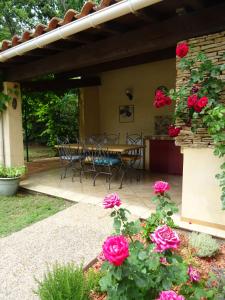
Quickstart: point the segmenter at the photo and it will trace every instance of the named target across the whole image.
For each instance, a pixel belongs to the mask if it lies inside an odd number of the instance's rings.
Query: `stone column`
[[[20,86],[18,83],[8,82],[4,82],[3,85],[5,94],[10,95],[11,99],[7,106],[7,109],[3,112],[2,117],[2,121],[0,126],[2,130],[3,134],[4,146],[0,151],[1,156],[0,159],[3,160],[3,151],[4,153],[4,161],[6,166],[19,166],[24,165],[23,137],[22,119],[21,102]]]

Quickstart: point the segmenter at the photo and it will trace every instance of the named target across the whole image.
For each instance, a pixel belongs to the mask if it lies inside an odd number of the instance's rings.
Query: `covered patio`
[[[189,204],[188,188],[190,184],[190,164],[192,152],[184,151],[185,143],[175,146],[175,140],[169,138],[162,127],[162,123],[168,125],[172,118],[175,105],[158,110],[151,104],[158,87],[174,88],[182,79],[176,75],[175,46],[181,40],[217,33],[225,29],[224,11],[225,7],[223,1],[192,1],[126,0],[120,1],[102,0],[98,6],[89,1],[84,6],[80,14],[70,9],[61,20],[55,17],[46,25],[39,24],[33,33],[25,32],[22,37],[13,37],[12,41],[4,41],[0,55],[0,69],[4,78],[4,91],[16,101],[16,106],[10,106],[4,114],[4,132],[0,139],[4,141],[4,146],[0,151],[0,159],[7,165],[23,165],[23,146],[20,91],[27,90],[32,91],[65,90],[69,88],[79,88],[80,125],[79,130],[80,139],[95,135],[120,133],[119,143],[125,143],[127,133],[142,133],[144,146],[143,173],[140,182],[126,180],[123,189],[118,190],[119,184],[116,178],[112,183],[111,191],[119,193],[125,204],[134,214],[143,218],[149,215],[149,210],[155,210],[150,200],[154,181],[163,180],[170,182],[172,200],[178,204],[180,211],[177,222],[186,228],[194,229],[209,226],[208,231],[217,235],[225,228],[219,211],[201,221],[197,211],[193,212],[193,203],[198,199],[201,187],[195,191]],[[73,183],[70,175],[61,181],[57,162],[54,167],[31,174],[20,183],[23,188],[64,198],[77,202],[84,202],[99,205],[109,189],[104,177],[100,177],[94,187],[89,177],[81,183],[76,177]],[[121,112],[123,108],[131,110],[133,118],[121,119]],[[50,80],[40,79],[43,75],[55,74]],[[216,200],[219,192],[217,188],[215,194]],[[209,170],[201,170],[205,175]],[[185,188],[182,192],[182,180]],[[193,146],[190,151],[196,152]],[[194,228],[189,222],[196,224]],[[186,163],[183,168],[183,158]],[[181,203],[185,209],[181,210]],[[132,96],[128,96],[127,90]],[[211,197],[207,193],[206,198]],[[218,218],[218,224],[214,221]]]

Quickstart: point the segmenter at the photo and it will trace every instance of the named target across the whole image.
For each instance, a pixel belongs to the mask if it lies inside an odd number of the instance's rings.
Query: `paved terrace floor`
[[[182,176],[175,176],[164,174],[151,174],[148,172],[144,172],[140,182],[138,182],[134,179],[131,181],[128,179],[124,181],[123,189],[119,189],[119,179],[113,179],[112,182],[110,192],[108,189],[108,184],[105,179],[105,177],[97,177],[96,186],[93,186],[93,182],[91,177],[85,178],[84,176],[82,184],[79,182],[79,178],[75,177],[73,183],[71,174],[69,171],[67,177],[61,180],[60,177],[60,169],[56,162],[54,163],[51,162],[50,169],[46,169],[43,163],[41,163],[42,169],[37,165],[36,168],[34,165],[29,167],[30,171],[27,178],[20,183],[22,187],[30,190],[64,198],[73,201],[81,203],[87,203],[101,206],[104,196],[109,193],[116,192],[118,193],[123,203],[131,212],[131,213],[143,218],[149,216],[150,210],[154,210],[154,206],[151,201],[153,194],[154,196],[152,186],[156,180],[164,180],[169,182],[171,186],[170,193],[172,199],[179,207],[181,203],[182,181]]]
[[[144,218],[148,217],[155,208],[151,201],[153,194],[152,186],[156,180],[164,180],[169,182],[171,186],[170,194],[173,201],[177,204],[179,209],[181,208],[182,190],[182,177],[163,174],[152,174],[149,172],[144,172],[140,182],[125,180],[123,189],[119,189],[119,180],[113,180],[110,191],[108,189],[108,185],[103,177],[97,179],[95,188],[93,185],[91,178],[85,179],[84,177],[82,185],[79,181],[79,178],[75,178],[73,183],[71,179],[71,174],[68,174],[67,178],[60,180],[60,164],[58,159],[54,158],[45,160],[33,162],[28,164],[28,177],[21,182],[22,187],[29,190],[64,198],[75,202],[92,204],[101,207],[104,196],[110,192],[116,192],[119,194],[124,206],[130,210],[132,214],[138,217]],[[188,223],[180,220],[180,211],[174,218],[177,225],[184,229],[204,232],[225,239],[225,231],[211,227]]]

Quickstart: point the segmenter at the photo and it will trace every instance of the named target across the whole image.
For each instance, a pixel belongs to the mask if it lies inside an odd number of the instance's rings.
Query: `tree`
[[[70,8],[77,10],[81,9],[85,1],[83,0],[48,0],[50,1],[42,0],[28,0],[6,0],[0,2],[0,40],[6,39],[10,39],[14,34],[20,34],[26,30],[32,30],[38,23],[42,23],[46,24],[53,16],[63,17],[66,11]]]

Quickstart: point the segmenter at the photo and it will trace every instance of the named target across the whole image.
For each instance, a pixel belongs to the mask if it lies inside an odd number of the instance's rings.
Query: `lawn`
[[[29,155],[29,160],[32,161],[37,159],[46,158],[55,157],[56,153],[56,151],[52,148],[47,146],[35,145],[29,145],[28,151]],[[26,161],[26,150],[24,147],[24,157]]]
[[[17,196],[9,197],[0,197],[0,237],[6,236],[14,232],[18,231],[27,226],[50,216],[72,205],[70,203],[62,199],[55,198],[46,196],[35,195],[21,194],[17,194]]]

